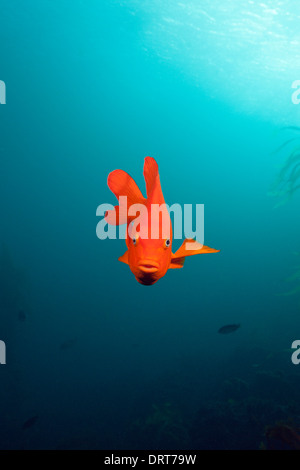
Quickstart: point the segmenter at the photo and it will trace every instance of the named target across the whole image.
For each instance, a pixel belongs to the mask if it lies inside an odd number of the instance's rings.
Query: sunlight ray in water
[[[217,6],[209,0],[183,2],[171,0],[146,0],[142,2],[135,0],[124,1],[120,4],[143,18],[143,27],[140,33],[141,40],[145,47],[153,51],[162,59],[178,70],[207,92],[213,98],[222,99],[238,109],[251,114],[258,112],[265,119],[271,119],[281,123],[297,123],[299,114],[298,106],[293,106],[291,99],[291,84],[299,78],[300,48],[299,19],[300,15],[300,3],[291,1],[267,0],[263,3],[246,0],[231,0]]]

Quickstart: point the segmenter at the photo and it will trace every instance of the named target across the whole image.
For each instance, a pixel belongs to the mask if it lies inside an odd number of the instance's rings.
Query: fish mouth
[[[143,260],[138,263],[138,266],[140,270],[146,273],[154,273],[158,271],[159,267],[159,263],[155,262],[157,261],[149,260]]]

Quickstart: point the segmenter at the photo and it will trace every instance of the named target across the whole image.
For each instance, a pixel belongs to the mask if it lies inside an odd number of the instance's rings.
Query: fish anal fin
[[[129,264],[128,255],[128,250],[126,250],[126,251],[122,256],[118,258],[118,260],[126,264]]]

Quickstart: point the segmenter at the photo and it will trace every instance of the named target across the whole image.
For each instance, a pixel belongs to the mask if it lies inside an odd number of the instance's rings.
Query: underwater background
[[[298,391],[300,367],[292,363],[292,341],[300,339],[300,288],[299,147],[300,105],[292,103],[293,82],[300,79],[300,6],[296,2],[231,0],[226,2],[163,0],[39,1],[1,0],[0,79],[6,83],[6,105],[0,107],[0,339],[6,343],[6,365],[0,365],[0,449],[300,449],[300,405]],[[166,204],[205,204],[205,244],[221,250],[219,254],[189,257],[182,270],[170,270],[156,285],[149,287],[138,284],[127,266],[117,260],[125,252],[125,240],[100,240],[96,237],[97,205],[117,202],[107,185],[107,174],[118,167],[130,173],[144,193],[143,161],[148,154],[157,160]],[[236,331],[224,336],[217,331],[227,324],[241,324]],[[176,239],[175,249],[182,243]]]

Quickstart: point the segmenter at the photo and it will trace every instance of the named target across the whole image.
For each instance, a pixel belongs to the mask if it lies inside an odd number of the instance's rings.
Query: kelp
[[[276,207],[283,205],[291,199],[300,188],[300,127],[294,126],[288,126],[280,131],[290,131],[298,135],[289,138],[278,147],[273,153],[274,154],[290,149],[280,170],[278,175],[271,188],[270,195],[279,198],[279,201]],[[300,266],[298,266],[293,274],[286,279],[287,281],[295,284],[295,287],[291,290],[282,295],[294,295],[300,293]],[[292,144],[294,148],[290,148]],[[295,255],[299,255],[299,253],[295,253]]]
[[[284,204],[290,200],[298,189],[300,189],[300,135],[295,137],[289,138],[278,147],[272,154],[283,152],[281,151],[288,149],[291,145],[296,143],[288,153],[276,179],[273,183],[270,189],[269,195],[279,198],[280,200],[276,207]],[[300,128],[294,126],[290,126],[283,129],[286,130],[296,132],[300,134]]]
[[[285,280],[288,282],[292,282],[296,284],[295,288],[282,295],[286,295],[286,296],[298,294],[300,293],[300,267],[298,267],[295,273],[290,276]]]

